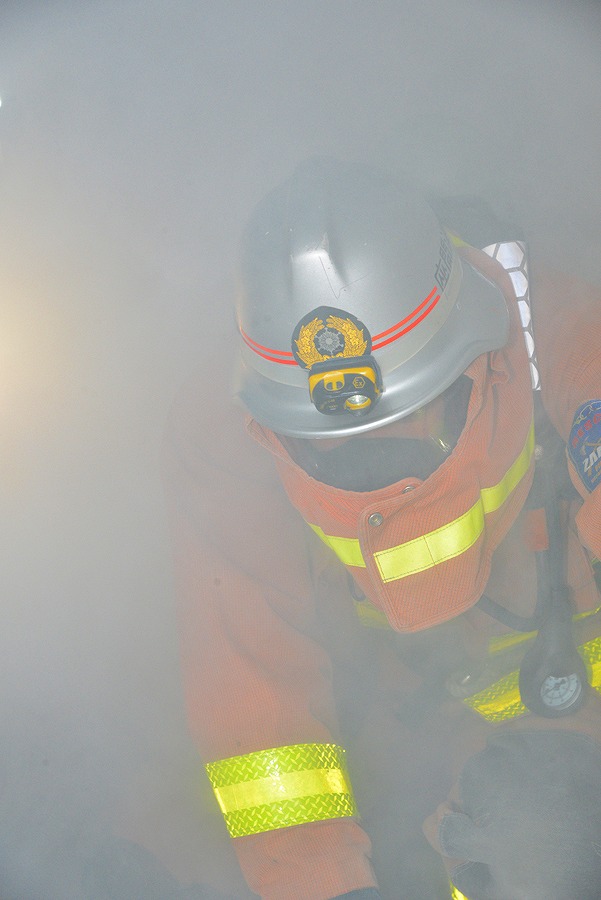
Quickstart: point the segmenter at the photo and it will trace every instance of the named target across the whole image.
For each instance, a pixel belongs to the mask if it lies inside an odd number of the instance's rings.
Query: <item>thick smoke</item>
[[[477,193],[524,227],[536,251],[598,283],[601,205],[601,58],[598,51],[601,19],[599,5],[446,0],[363,2],[352,0],[211,3],[206,1],[40,2],[3,3],[0,32],[0,245],[0,493],[2,500],[3,627],[0,638],[2,801],[0,805],[0,896],[5,900],[82,900],[87,862],[118,821],[122,832],[141,837],[186,882],[200,879],[194,868],[196,797],[186,779],[201,778],[186,731],[180,687],[168,535],[159,475],[160,443],[169,404],[187,373],[230,336],[238,235],[253,204],[302,159],[315,153],[362,160],[408,175],[432,194]]]

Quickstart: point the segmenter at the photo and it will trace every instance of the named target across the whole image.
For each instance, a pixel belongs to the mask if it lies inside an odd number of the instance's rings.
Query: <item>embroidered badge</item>
[[[292,349],[295,359],[302,368],[310,369],[315,363],[324,362],[333,358],[355,358],[367,355],[371,352],[371,337],[365,325],[349,313],[330,307],[319,307],[303,317],[296,327],[292,337]]]
[[[570,433],[568,443],[568,453],[586,489],[590,492],[601,482],[601,400],[591,400],[584,404],[577,410]]]

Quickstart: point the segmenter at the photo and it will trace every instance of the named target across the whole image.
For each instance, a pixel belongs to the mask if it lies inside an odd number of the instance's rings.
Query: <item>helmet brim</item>
[[[442,328],[438,329],[420,350],[392,371],[384,372],[384,392],[372,411],[363,416],[343,415],[329,416],[319,412],[310,402],[307,374],[299,369],[298,374],[302,376],[298,383],[275,383],[258,372],[251,363],[250,350],[242,349],[235,393],[257,422],[285,436],[317,439],[360,434],[401,419],[433,400],[454,382],[479,355],[502,348],[506,344],[509,334],[509,314],[504,296],[499,288],[466,261],[461,260],[462,280],[456,300]]]

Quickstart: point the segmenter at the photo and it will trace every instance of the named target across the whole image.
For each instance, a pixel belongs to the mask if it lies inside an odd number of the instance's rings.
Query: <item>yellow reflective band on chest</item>
[[[205,767],[231,836],[238,837],[320,820],[357,815],[357,811],[346,767],[344,749],[334,744],[304,744],[274,748],[210,763]]]
[[[489,687],[465,699],[464,702],[490,722],[503,721],[520,716],[528,712],[527,707],[522,703],[519,688],[519,670],[515,670]],[[581,645],[578,649],[586,664],[590,685],[601,694],[601,636]]]
[[[474,506],[459,518],[434,531],[405,543],[382,551],[376,552],[374,556],[382,581],[386,583],[424,571],[459,555],[468,550],[477,540],[484,528],[484,511],[481,497]]]
[[[427,534],[399,545],[376,552],[374,558],[383,582],[388,583],[426,570],[460,555],[476,543],[484,528],[485,516],[498,510],[507,500],[529,470],[535,443],[533,424],[531,425],[526,444],[517,458],[498,484],[481,490],[479,499],[469,510],[456,519]],[[316,534],[334,551],[343,564],[349,566],[366,567],[358,539],[326,535],[319,526],[311,525]]]
[[[326,535],[319,526],[308,523],[312,529],[323,542],[333,550],[343,564],[349,566],[362,567],[366,566],[360,547],[359,539],[353,538],[345,538]]]
[[[532,424],[525,446],[518,457],[497,485],[482,489],[478,500],[471,509],[458,518],[436,530],[399,546],[375,553],[374,557],[383,581],[387,582],[400,579],[436,566],[467,551],[479,538],[484,528],[485,515],[496,511],[502,506],[528,471],[534,447],[534,429]]]

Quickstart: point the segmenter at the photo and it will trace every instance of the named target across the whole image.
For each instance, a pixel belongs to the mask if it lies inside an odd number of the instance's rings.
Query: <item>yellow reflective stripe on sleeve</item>
[[[520,716],[527,712],[526,706],[522,703],[519,688],[519,671],[516,670],[493,684],[489,687],[465,699],[464,702],[487,720],[491,722],[502,721]]]
[[[531,426],[525,446],[510,468],[498,484],[481,490],[480,497],[471,509],[456,519],[427,534],[391,548],[375,552],[374,558],[383,582],[398,580],[413,574],[424,571],[457,556],[466,551],[477,541],[483,531],[485,515],[496,511],[503,505],[528,471],[534,449],[534,425]],[[311,527],[324,543],[332,549],[343,564],[349,566],[366,567],[358,539],[338,537],[325,534],[320,527],[309,523]]]
[[[451,881],[451,900],[468,900],[468,898],[455,887]]]
[[[493,722],[503,721],[520,716],[528,711],[526,706],[522,703],[519,690],[519,670],[516,670],[485,689],[471,696],[464,699],[465,703],[481,715],[488,721]],[[578,649],[586,664],[590,683],[595,690],[601,693],[601,636],[581,645]]]
[[[207,764],[206,769],[231,837],[238,837],[320,820],[357,815],[357,811],[346,767],[344,748],[333,744],[301,744],[268,749]]]
[[[601,693],[601,636],[586,643],[579,648],[587,665],[588,674],[591,686]]]
[[[360,547],[359,540],[355,538],[345,538],[326,535],[320,527],[312,524],[308,523],[313,530],[322,541],[333,550],[343,564],[349,566],[362,567],[366,566]]]

